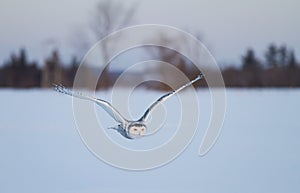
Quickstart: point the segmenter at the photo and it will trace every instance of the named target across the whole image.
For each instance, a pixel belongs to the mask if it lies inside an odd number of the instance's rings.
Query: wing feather
[[[76,92],[71,90],[67,88],[62,85],[53,84],[55,92],[56,91],[65,94],[82,99],[89,100],[94,102],[105,110],[113,119],[122,124],[124,124],[128,122],[118,111],[117,109],[113,107],[110,103],[104,100],[95,98],[91,96],[86,95],[80,92]]]
[[[182,90],[187,87],[191,85],[197,81],[203,78],[204,76],[205,75],[201,74],[196,77],[196,78],[189,82],[179,88],[168,93],[162,96],[158,99],[152,104],[150,106],[145,112],[141,118],[140,117],[139,121],[147,121],[148,118],[151,112],[160,104],[161,104],[169,98]]]

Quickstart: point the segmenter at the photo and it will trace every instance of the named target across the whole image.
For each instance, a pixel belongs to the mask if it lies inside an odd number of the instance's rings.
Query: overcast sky
[[[300,10],[300,1],[296,0],[246,0],[242,1],[238,0],[217,1],[211,0],[143,0],[136,1],[129,0],[123,0],[122,2],[129,5],[138,2],[137,11],[134,24],[141,24],[150,23],[165,24],[193,31],[200,32],[202,38],[209,48],[219,63],[238,63],[246,48],[251,47],[255,49],[258,53],[262,53],[266,48],[269,43],[285,44],[294,49],[297,59],[300,59]],[[74,33],[78,28],[82,28],[88,27],[88,22],[94,6],[100,0],[54,0],[50,1],[34,0],[1,0],[0,5],[0,64],[7,59],[12,51],[16,52],[21,47],[26,47],[31,59],[36,59],[40,60],[49,55],[51,46],[55,46],[59,47],[63,58],[67,61],[76,50],[72,47],[71,40]]]

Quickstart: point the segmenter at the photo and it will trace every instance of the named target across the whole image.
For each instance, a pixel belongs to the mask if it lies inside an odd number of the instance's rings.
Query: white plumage
[[[201,74],[196,77],[196,78],[184,85],[179,88],[168,93],[162,96],[151,105],[150,106],[145,112],[140,119],[139,119],[135,121],[125,119],[119,112],[116,108],[115,108],[108,102],[104,100],[95,98],[91,96],[86,95],[82,93],[73,91],[66,88],[62,85],[58,85],[54,84],[54,90],[68,95],[82,99],[89,100],[94,102],[105,110],[118,124],[116,127],[111,127],[108,129],[113,129],[117,131],[123,136],[129,139],[132,139],[139,138],[146,135],[147,134],[147,130],[146,123],[153,109],[157,107],[160,103],[161,104],[169,98],[182,90],[187,87],[191,85],[197,81],[203,78],[204,76],[205,75]]]

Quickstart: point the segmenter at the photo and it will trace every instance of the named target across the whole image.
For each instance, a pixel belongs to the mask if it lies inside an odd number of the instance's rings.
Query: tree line
[[[278,46],[275,44],[270,44],[266,50],[263,59],[258,58],[255,53],[254,49],[248,49],[241,59],[241,63],[240,67],[231,67],[225,68],[222,72],[224,80],[226,85],[232,87],[300,87],[300,68],[298,63],[295,57],[294,51],[289,49],[284,45]]]
[[[295,57],[294,51],[289,49],[284,45],[278,46],[274,44],[270,44],[266,50],[263,59],[258,58],[253,49],[247,49],[241,60],[239,67],[230,66],[222,69],[222,73],[226,87],[300,87],[300,67]],[[46,59],[43,65],[40,65],[36,62],[32,62],[28,61],[27,53],[25,49],[20,49],[19,54],[11,54],[10,58],[0,66],[0,87],[26,88],[37,87],[51,87],[52,83],[61,83],[71,88],[79,63],[75,57],[71,60],[69,64],[65,64],[60,60],[58,51],[54,51],[50,57]],[[190,79],[196,74],[195,69],[191,69],[185,66],[186,64],[185,60],[180,59],[175,65],[181,69]],[[99,80],[106,82],[105,87],[107,88],[113,86],[115,79],[117,78],[114,73],[107,70],[105,75]],[[161,89],[166,89],[161,87],[152,87],[150,88]],[[197,86],[206,86],[205,83]],[[163,59],[163,55],[159,57]],[[157,71],[162,70],[158,68]]]
[[[40,65],[36,62],[30,62],[28,59],[26,50],[23,47],[18,54],[13,53],[8,60],[3,63],[0,68],[0,87],[24,88],[45,87],[50,87],[54,83],[61,83],[67,86],[72,86],[78,65],[78,62],[75,57],[72,60],[68,65],[65,64],[60,60],[58,51],[54,51],[50,57],[46,59],[43,65]]]

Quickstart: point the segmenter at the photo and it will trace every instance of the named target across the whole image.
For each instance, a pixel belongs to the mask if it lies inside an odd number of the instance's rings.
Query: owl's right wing
[[[128,121],[119,113],[117,109],[113,107],[110,103],[101,99],[98,99],[94,97],[86,95],[80,92],[76,92],[69,89],[68,89],[62,85],[53,84],[54,90],[61,93],[66,94],[70,96],[76,97],[81,99],[93,101],[94,102],[105,110],[113,119],[119,123],[123,124],[123,125],[127,123]]]

